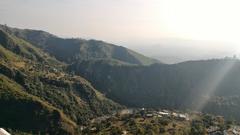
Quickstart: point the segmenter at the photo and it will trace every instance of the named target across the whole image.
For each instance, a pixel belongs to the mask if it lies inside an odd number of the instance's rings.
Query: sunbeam
[[[194,100],[192,106],[195,110],[202,111],[210,99],[213,98],[215,92],[217,91],[218,87],[221,83],[225,77],[234,66],[237,61],[236,59],[228,59],[223,62],[225,63],[220,63],[223,61],[219,61],[219,67],[214,67],[214,71],[210,74],[207,75],[205,79],[201,81],[197,87],[196,87]]]

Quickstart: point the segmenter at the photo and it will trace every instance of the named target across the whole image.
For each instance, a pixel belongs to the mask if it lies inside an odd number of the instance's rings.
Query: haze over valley
[[[12,27],[38,29],[50,32],[62,37],[79,37],[87,39],[94,39],[101,40],[126,47],[142,53],[147,56],[156,58],[168,63],[172,63],[194,59],[209,59],[235,55],[239,55],[239,42],[240,29],[239,24],[240,20],[238,16],[239,10],[238,6],[239,2],[236,0],[220,0],[222,1],[215,0],[207,1],[209,0],[198,1],[184,0],[180,2],[177,0],[150,0],[148,3],[143,0],[135,0],[131,1],[127,0],[116,2],[109,0],[102,2],[95,2],[95,0],[85,1],[69,0],[71,1],[62,0],[57,2],[45,0],[41,1],[33,1],[27,0],[23,2],[15,0],[9,1],[1,1],[0,14],[1,17],[0,24],[7,24]],[[178,49],[178,53],[174,52]]]

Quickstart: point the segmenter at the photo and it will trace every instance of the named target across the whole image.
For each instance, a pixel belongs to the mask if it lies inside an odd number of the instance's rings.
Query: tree
[[[204,135],[208,132],[206,132],[206,128],[204,126],[202,121],[200,121],[194,120],[193,122],[192,120],[191,126],[191,130],[190,135]]]

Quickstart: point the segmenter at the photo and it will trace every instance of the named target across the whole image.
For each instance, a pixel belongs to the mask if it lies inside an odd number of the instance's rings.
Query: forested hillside
[[[93,62],[91,61],[85,61],[81,63],[76,63],[70,66],[69,70],[81,75],[85,77],[92,82],[92,84],[108,97],[122,104],[133,107],[158,107],[172,109],[170,108],[181,109],[191,109],[210,113],[223,115],[229,118],[235,118],[240,119],[238,114],[240,109],[240,83],[239,85],[240,77],[240,62],[236,59],[220,59],[218,60],[192,61],[171,65],[157,64],[149,66],[139,66],[117,65],[111,65],[98,61]]]
[[[90,119],[106,114],[112,113],[112,111],[123,107],[104,97],[104,95],[99,92],[85,79],[79,76],[68,74],[65,70],[67,65],[57,60],[25,40],[20,39],[4,30],[0,29],[0,94],[1,108],[0,113],[1,117],[0,122],[0,126],[6,128],[11,129],[17,133],[24,133],[22,132],[37,134],[37,133],[46,134],[78,134],[79,126],[87,124]]]

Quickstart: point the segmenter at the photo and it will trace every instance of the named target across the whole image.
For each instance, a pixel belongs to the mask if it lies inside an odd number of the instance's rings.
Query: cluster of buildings
[[[140,108],[142,109],[136,108],[138,109],[126,109],[120,110],[114,113],[114,114],[96,118],[91,121],[93,123],[100,123],[112,117],[113,116],[120,115],[129,115],[131,116],[138,115],[138,117],[147,118],[173,118],[177,120],[186,121],[190,121],[190,116],[188,113],[184,113],[180,112],[167,110],[156,109],[152,109]],[[219,126],[211,126],[207,128],[207,134],[212,135],[240,135],[240,126],[232,126],[232,127],[228,129],[223,131]],[[93,127],[89,130],[94,131],[98,130],[95,128],[97,127]],[[122,134],[125,135],[129,132],[124,130]]]
[[[160,117],[158,118],[165,117],[173,117],[180,120],[185,120],[189,121],[190,119],[189,120],[189,115],[186,113],[182,113],[166,110],[154,110],[150,109],[150,110],[143,108],[139,109],[124,109],[119,111],[118,114],[123,115],[130,114],[134,114],[139,113],[144,117],[149,117],[147,118],[154,117]]]
[[[224,130],[224,135],[240,135],[240,127],[238,126],[234,126],[229,129],[227,130]]]
[[[140,112],[143,116],[150,117],[160,117],[158,118],[165,117],[171,117],[181,120],[185,120],[189,121],[190,119],[189,120],[189,115],[185,113],[181,113],[167,110],[147,110],[144,108],[143,107],[140,111]]]
[[[207,133],[210,135],[240,135],[240,127],[236,126],[232,127],[227,130],[221,131],[221,129],[219,127],[215,126],[211,126],[207,129]]]

